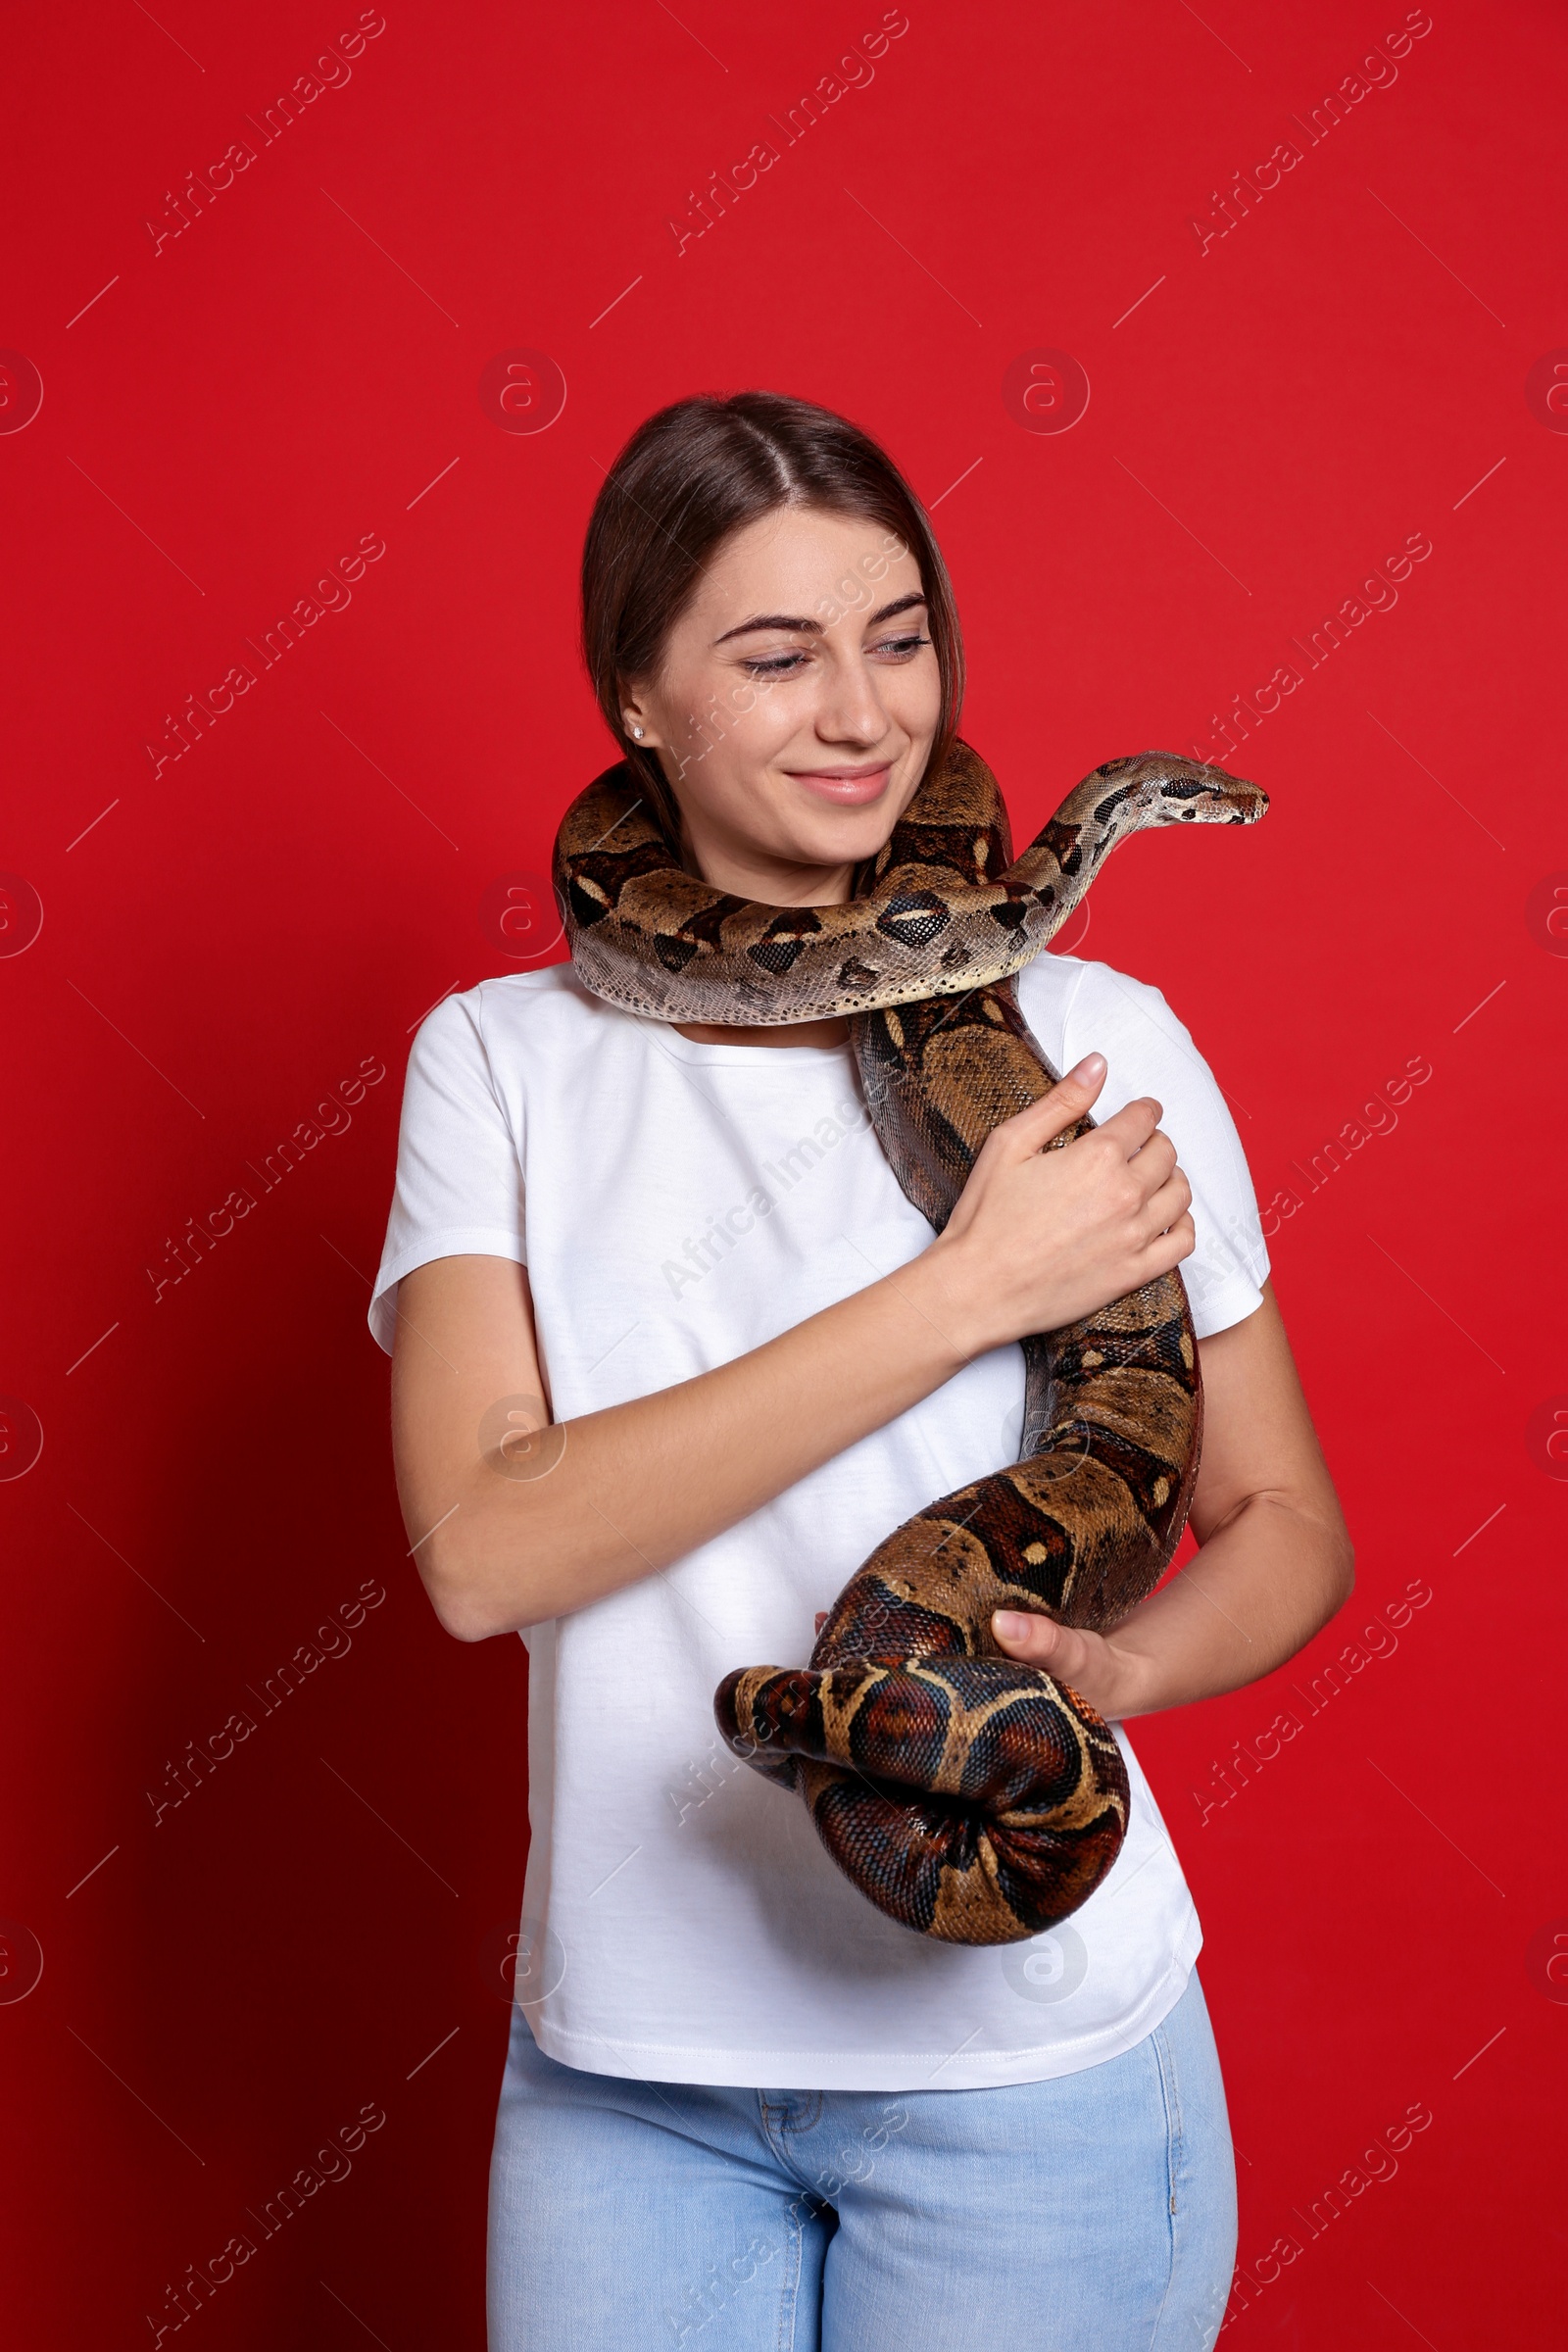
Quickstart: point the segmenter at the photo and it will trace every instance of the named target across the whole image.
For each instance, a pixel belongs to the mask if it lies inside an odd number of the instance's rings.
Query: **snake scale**
[[[805,1667],[750,1666],[728,1673],[714,1696],[718,1728],[735,1754],[805,1800],[823,1845],[858,1889],[890,1918],[931,1937],[969,1945],[1017,1942],[1056,1924],[1083,1903],[1108,1872],[1125,1838],[1130,1798],[1125,1763],[1107,1723],[1071,1688],[996,1650],[989,1621],[1004,1605],[1103,1632],[1152,1591],[1176,1549],[1196,1478],[1201,1431],[1201,1383],[1184,1284],[1174,1270],[1065,1329],[1023,1339],[1027,1401],[1019,1461],[937,1500],[890,1534],[838,1595]],[[682,868],[648,808],[629,761],[609,768],[567,809],[557,841],[554,875],[577,975],[600,998],[661,1021],[772,1025],[845,1013],[874,1132],[905,1194],[940,1231],[987,1135],[1057,1082],[1017,1008],[1011,976],[1042,950],[1079,903],[1110,850],[1134,832],[1171,822],[1248,824],[1267,809],[1263,792],[1212,766],[1156,752],[1109,761],[1085,778],[1014,861],[1003,799],[985,761],[958,740],[929,773],[848,904],[777,908],[728,896]]]

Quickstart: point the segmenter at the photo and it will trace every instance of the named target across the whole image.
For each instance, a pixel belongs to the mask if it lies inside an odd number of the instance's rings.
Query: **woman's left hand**
[[[1116,1638],[1064,1626],[1034,1612],[999,1611],[993,1616],[992,1632],[1003,1654],[1021,1663],[1043,1669],[1077,1692],[1108,1722],[1142,1710],[1137,1689],[1144,1661],[1118,1645]]]

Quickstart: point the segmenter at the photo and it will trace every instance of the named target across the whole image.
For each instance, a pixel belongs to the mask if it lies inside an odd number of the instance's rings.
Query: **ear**
[[[620,696],[620,713],[623,727],[640,749],[655,750],[662,747],[662,738],[654,726],[647,695],[630,681],[623,681]]]

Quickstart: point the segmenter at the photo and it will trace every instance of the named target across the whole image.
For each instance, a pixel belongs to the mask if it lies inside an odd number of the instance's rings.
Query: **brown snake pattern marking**
[[[760,1772],[803,1795],[826,1849],[863,1894],[894,1920],[939,1939],[981,1945],[1027,1939],[1078,1908],[1110,1870],[1126,1833],[1130,1788],[1114,1735],[1074,1690],[996,1650],[990,1615],[1004,1605],[1102,1632],[1153,1591],[1179,1542],[1197,1473],[1202,1392],[1185,1288],[1174,1271],[1068,1328],[1024,1339],[1027,1407],[1019,1461],[936,1501],[892,1533],[843,1589],[804,1668],[738,1668],[717,1689],[714,1711],[726,1742]],[[903,1191],[940,1231],[992,1127],[1049,1092],[1057,1080],[1018,1012],[1010,980],[1072,913],[1109,851],[1135,831],[1175,822],[1250,823],[1267,809],[1263,792],[1213,767],[1159,753],[1106,762],[1081,782],[1016,861],[995,777],[959,741],[923,784],[847,905],[778,909],[726,895],[682,869],[648,812],[629,762],[608,769],[568,808],[556,844],[555,878],[578,977],[608,1002],[665,1021],[773,1025],[845,1012],[873,1126]]]

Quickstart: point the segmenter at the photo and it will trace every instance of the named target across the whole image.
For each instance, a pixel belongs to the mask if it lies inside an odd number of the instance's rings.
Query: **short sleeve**
[[[522,1176],[517,1146],[492,1073],[482,1029],[482,989],[444,1000],[421,1023],[409,1059],[402,1102],[394,1198],[368,1319],[374,1339],[390,1354],[395,1330],[397,1286],[407,1273],[431,1260],[452,1254],[488,1254],[526,1263]]]
[[[1063,1068],[1094,1051],[1105,1054],[1108,1074],[1095,1113],[1102,1119],[1140,1096],[1152,1096],[1162,1103],[1161,1126],[1175,1146],[1180,1165],[1192,1188],[1196,1250],[1179,1267],[1187,1289],[1197,1335],[1201,1341],[1246,1319],[1262,1304],[1261,1287],[1270,1270],[1250,1168],[1228,1104],[1209,1067],[1159,990],[1098,963],[1086,962],[1064,1009]]]

